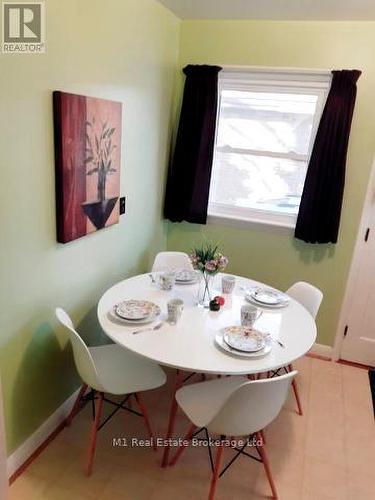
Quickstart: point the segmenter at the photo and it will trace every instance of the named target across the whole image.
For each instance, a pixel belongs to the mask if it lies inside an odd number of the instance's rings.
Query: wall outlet
[[[121,197],[119,201],[119,211],[120,215],[126,214],[125,213],[126,209],[126,197]]]

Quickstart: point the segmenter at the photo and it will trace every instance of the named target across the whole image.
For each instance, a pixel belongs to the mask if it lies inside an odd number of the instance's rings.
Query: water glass
[[[168,302],[167,306],[168,312],[168,322],[171,324],[176,324],[180,318],[184,307],[184,302],[180,299],[173,299]]]
[[[225,294],[231,294],[234,288],[236,279],[234,276],[226,275],[222,277],[222,292]]]

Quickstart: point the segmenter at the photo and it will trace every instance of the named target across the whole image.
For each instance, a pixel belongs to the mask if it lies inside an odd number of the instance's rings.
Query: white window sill
[[[259,230],[265,230],[269,232],[287,234],[293,235],[295,228],[295,222],[283,221],[284,222],[273,221],[265,219],[247,219],[230,215],[208,214],[207,219],[207,224],[213,224]]]

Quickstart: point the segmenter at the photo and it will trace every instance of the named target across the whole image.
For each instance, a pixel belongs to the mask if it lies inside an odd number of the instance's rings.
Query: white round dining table
[[[232,355],[217,346],[214,339],[216,334],[226,327],[240,324],[240,311],[243,304],[248,303],[245,297],[244,288],[267,285],[242,277],[236,277],[236,287],[231,295],[221,294],[221,274],[216,275],[212,286],[214,295],[224,295],[225,304],[218,313],[196,306],[198,285],[177,285],[170,291],[161,290],[150,278],[148,273],[127,279],[118,283],[105,292],[98,303],[98,319],[105,333],[118,345],[159,364],[185,371],[210,374],[235,375],[247,375],[270,371],[288,365],[305,354],[314,344],[316,337],[316,327],[314,319],[303,306],[291,298],[287,306],[279,309],[263,308],[263,313],[256,323],[257,330],[270,333],[274,340],[270,354],[257,358],[246,358]],[[160,306],[162,313],[151,325],[128,325],[114,317],[113,306],[126,299],[139,299],[152,301]],[[178,298],[184,300],[184,309],[181,317],[176,325],[170,325],[167,321],[167,302],[173,298]],[[151,327],[160,322],[165,322],[160,329],[147,331],[134,335],[135,330]],[[276,343],[278,338],[284,347]]]
[[[176,368],[176,374],[161,466],[166,467],[169,462],[169,456],[177,411],[176,392],[194,373],[204,378],[205,374],[226,375],[252,375],[264,372],[269,372],[288,365],[305,354],[312,347],[316,337],[316,327],[314,319],[303,306],[291,298],[287,306],[279,309],[262,308],[263,312],[255,324],[258,330],[270,333],[273,338],[271,351],[265,356],[251,359],[232,355],[218,347],[215,342],[215,335],[225,327],[240,324],[240,316],[241,306],[247,302],[244,290],[248,287],[265,285],[243,277],[236,277],[236,284],[233,293],[225,296],[225,304],[217,313],[197,306],[198,284],[189,285],[185,284],[177,285],[170,291],[161,290],[150,278],[149,273],[127,279],[111,287],[101,298],[98,305],[98,316],[101,327],[110,338],[120,346],[161,365]],[[162,313],[151,325],[129,325],[116,318],[113,311],[115,305],[126,299],[150,300],[160,306]],[[173,326],[167,322],[167,302],[173,298],[178,298],[184,300],[184,309],[180,320]],[[212,284],[213,295],[224,295],[220,293],[222,275],[218,274]],[[133,332],[161,323],[162,327],[156,330],[149,330],[134,335]],[[186,377],[183,373],[187,371],[191,373]]]

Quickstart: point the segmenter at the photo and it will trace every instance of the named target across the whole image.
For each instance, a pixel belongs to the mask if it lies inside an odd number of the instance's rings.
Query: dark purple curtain
[[[346,159],[349,137],[356,96],[356,83],[362,72],[356,70],[332,71],[333,76],[330,90],[318,129],[308,168],[295,231],[295,237],[309,243],[337,243],[345,178],[345,171]]]
[[[173,160],[169,169],[164,210],[165,217],[174,222],[186,221],[194,223],[205,224],[207,216],[207,209],[213,156],[218,94],[217,88],[218,74],[221,68],[217,66],[199,65],[187,65],[183,71],[186,76],[181,112]]]

